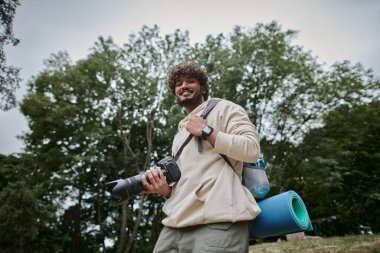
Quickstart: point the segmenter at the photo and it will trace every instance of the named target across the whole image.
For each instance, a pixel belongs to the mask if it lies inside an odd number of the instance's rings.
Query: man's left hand
[[[202,134],[202,130],[207,124],[207,120],[197,115],[193,115],[191,116],[190,116],[186,125],[186,130],[194,136],[201,136]]]

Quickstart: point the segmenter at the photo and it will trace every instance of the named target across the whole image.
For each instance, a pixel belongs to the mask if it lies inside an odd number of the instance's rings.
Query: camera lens
[[[144,189],[141,178],[142,176],[146,176],[143,174],[140,174],[127,178],[124,180],[126,185],[127,192],[131,195],[137,194],[144,190]]]
[[[141,180],[142,176],[145,176],[148,183],[150,184],[149,178],[143,173],[124,179],[121,179],[110,182],[109,185],[112,185],[113,188],[112,193],[112,197],[121,201],[127,199],[131,195],[137,194],[145,190]],[[175,160],[175,158],[171,157],[166,157],[158,162],[158,164],[166,178],[167,184],[172,185],[180,179],[181,173],[179,168]]]
[[[118,179],[107,184],[113,187],[112,193],[112,197],[120,201],[127,199],[130,195],[132,195],[137,194],[144,190],[144,188],[142,184],[141,178],[144,174],[143,173],[124,179]]]

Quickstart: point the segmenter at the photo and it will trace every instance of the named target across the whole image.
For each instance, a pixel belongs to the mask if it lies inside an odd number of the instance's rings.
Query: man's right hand
[[[142,179],[142,183],[145,189],[148,193],[156,193],[161,195],[167,198],[170,197],[171,193],[171,189],[168,184],[166,180],[166,178],[162,170],[158,167],[155,169],[148,169],[145,173],[145,175],[149,178],[150,184],[147,181],[145,176],[143,174]]]

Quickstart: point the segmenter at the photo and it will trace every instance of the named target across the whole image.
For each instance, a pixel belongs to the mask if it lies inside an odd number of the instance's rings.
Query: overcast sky
[[[74,61],[85,58],[99,36],[112,37],[117,44],[121,45],[125,43],[129,35],[139,31],[143,25],[152,26],[156,23],[160,28],[161,34],[173,33],[175,29],[188,30],[192,43],[203,42],[208,34],[215,35],[221,33],[228,35],[235,25],[253,27],[258,23],[267,23],[276,19],[284,29],[291,29],[299,31],[296,43],[318,57],[319,63],[331,64],[338,61],[348,60],[353,63],[360,62],[367,68],[372,68],[379,78],[380,74],[380,1],[376,0],[222,0],[90,0],[21,0],[21,5],[17,10],[14,22],[14,34],[22,41],[18,46],[6,48],[8,63],[21,68],[22,86],[17,93],[17,100],[22,100],[26,87],[26,82],[44,68],[43,60],[48,58],[50,54],[66,50]],[[22,152],[23,143],[15,137],[28,130],[24,116],[16,108],[6,112],[0,111],[0,154],[6,154]]]

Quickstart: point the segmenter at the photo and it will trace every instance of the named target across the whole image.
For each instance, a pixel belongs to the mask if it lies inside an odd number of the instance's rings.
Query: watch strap
[[[207,137],[212,133],[214,129],[208,125],[205,125],[205,127],[203,127],[201,136],[203,140],[207,140]],[[205,132],[204,129],[207,128],[211,129],[212,130],[208,133]]]

